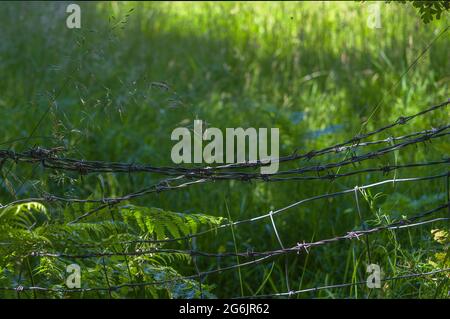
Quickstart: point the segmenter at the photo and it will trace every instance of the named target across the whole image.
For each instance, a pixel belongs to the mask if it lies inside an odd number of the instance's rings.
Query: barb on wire
[[[166,280],[155,283],[133,283],[107,287],[82,288],[76,289],[52,288],[33,286],[28,287],[24,286],[12,287],[0,287],[0,291],[38,291],[60,293],[79,293],[97,291],[114,291],[128,287],[142,287],[154,285],[162,285],[172,283],[174,280]],[[317,287],[283,293],[263,295],[238,297],[234,299],[251,298],[266,298],[280,296],[290,296],[303,293],[327,289],[343,288],[358,285],[362,285],[367,283],[367,280],[354,283],[349,283]],[[432,270],[431,272],[407,274],[399,276],[381,279],[382,282],[403,279],[415,278],[420,277],[449,272],[450,268]]]
[[[230,257],[245,257],[249,258],[258,257],[269,257],[291,253],[309,252],[309,248],[321,246],[345,240],[358,239],[362,236],[367,236],[371,234],[387,230],[395,230],[415,227],[437,222],[446,221],[450,220],[450,218],[444,217],[436,218],[414,223],[415,221],[431,215],[447,208],[450,204],[445,204],[431,210],[385,225],[366,229],[349,231],[344,235],[312,242],[306,242],[298,243],[294,246],[273,250],[260,252],[256,251],[215,253],[199,251],[191,249],[185,250],[177,249],[155,248],[144,250],[137,249],[131,252],[92,252],[84,254],[73,255],[64,253],[34,252],[25,256],[38,257],[48,257],[72,259],[78,259],[99,258],[121,256],[137,256],[164,253],[184,254],[192,256],[221,258]]]
[[[33,201],[38,202],[57,202],[55,201],[73,203],[102,203],[106,205],[101,208],[116,204],[126,200],[132,199],[136,197],[146,195],[151,193],[155,193],[187,187],[191,185],[203,183],[209,180],[205,179],[193,182],[189,182],[177,185],[172,185],[168,184],[173,181],[183,180],[186,176],[179,176],[177,177],[163,180],[149,187],[134,193],[120,197],[114,198],[90,199],[68,198],[50,194],[45,194],[41,197],[34,197],[17,200],[4,205],[0,205],[0,209],[10,207],[19,204]],[[333,180],[339,178],[351,176],[364,173],[381,172],[385,174],[397,170],[407,168],[433,166],[450,163],[450,157],[442,160],[418,163],[414,163],[390,165],[351,171],[345,173],[337,174],[331,173],[323,175],[297,176],[293,176],[281,178],[273,178],[267,177],[263,180],[277,182],[277,181],[302,180]]]
[[[107,287],[89,287],[78,289],[53,288],[36,286],[32,280],[30,288],[20,285],[16,287],[0,287],[0,289],[20,292],[25,290],[70,293],[97,291],[111,292],[127,287],[144,287],[154,285],[163,285],[182,280],[198,279],[201,287],[203,281],[207,276],[262,263],[272,258],[283,255],[309,253],[316,247],[323,246],[342,241],[360,240],[362,235],[369,240],[369,235],[380,232],[408,229],[438,222],[450,221],[450,216],[424,219],[444,209],[450,209],[448,185],[450,172],[442,174],[417,177],[388,179],[331,193],[329,192],[300,200],[268,213],[224,224],[192,234],[181,237],[161,240],[132,240],[107,243],[112,245],[121,244],[122,250],[89,251],[81,253],[35,251],[22,257],[27,258],[50,257],[68,259],[100,258],[103,265]],[[321,149],[302,154],[295,152],[291,155],[278,158],[277,162],[285,162],[300,159],[310,160],[315,157],[330,153],[338,153],[368,146],[386,143],[390,145],[376,150],[345,158],[339,161],[313,165],[281,171],[270,175],[265,175],[247,171],[233,170],[261,166],[267,164],[260,162],[245,162],[204,168],[162,167],[141,164],[79,160],[62,157],[63,148],[44,149],[39,147],[18,153],[8,150],[0,150],[0,166],[9,160],[19,163],[41,164],[44,168],[77,172],[82,175],[90,173],[117,172],[147,172],[170,176],[150,186],[122,196],[97,199],[70,198],[51,194],[44,194],[34,198],[19,199],[4,205],[0,205],[0,209],[31,201],[50,203],[54,202],[71,204],[98,203],[97,207],[75,218],[71,223],[76,223],[106,208],[111,208],[125,201],[129,201],[149,194],[180,189],[217,180],[235,180],[248,181],[253,179],[268,182],[295,180],[326,180],[366,173],[378,172],[387,173],[400,169],[450,164],[450,157],[428,162],[387,165],[380,167],[372,167],[335,174],[332,170],[379,157],[415,144],[450,135],[450,124],[431,129],[373,141],[362,141],[369,137],[399,125],[403,125],[414,118],[449,105],[450,100],[409,116],[400,117],[394,122],[371,132],[356,136],[348,141]],[[273,217],[308,202],[354,193],[361,224],[364,225],[357,191],[392,183],[402,183],[435,180],[447,177],[447,203],[428,211],[385,225],[360,229],[353,229],[339,236],[308,242],[300,238],[294,246],[286,246],[282,241]],[[189,244],[189,240],[214,231],[243,224],[255,222],[269,217],[280,247],[274,250],[260,251],[253,250],[217,253],[202,251],[191,245],[184,249],[161,248],[158,244],[183,241]],[[149,255],[154,254],[184,254],[193,257],[196,274],[149,282],[133,282],[130,275],[130,282],[114,285],[108,276],[105,262],[105,258]],[[196,257],[212,258],[241,257],[249,258],[247,261],[201,272],[198,266]],[[288,292],[264,296],[285,296],[323,289],[341,288],[361,283],[350,283],[325,286],[293,291],[289,289],[286,258],[286,280]],[[385,279],[390,280],[430,275],[450,270],[443,269],[433,272],[400,276]],[[147,249],[135,249],[130,251],[128,245],[137,245],[146,243],[155,245]],[[99,247],[105,244],[99,242],[94,245],[80,243],[80,248]],[[305,174],[317,172],[317,176]],[[368,246],[369,259],[370,261],[370,247]]]
[[[342,191],[331,193],[327,193],[315,196],[298,201],[287,206],[271,212],[247,219],[240,220],[225,224],[192,234],[177,238],[157,241],[149,240],[140,240],[140,242],[161,243],[175,242],[197,237],[225,228],[231,227],[242,224],[250,223],[270,217],[270,215],[274,215],[279,214],[285,211],[298,206],[304,203],[326,198],[330,198],[354,192],[354,188],[349,188]],[[359,186],[359,189],[365,189],[383,185],[389,183],[395,182],[398,183],[420,181],[439,179],[447,177],[450,173],[445,173],[439,175],[398,179],[389,179],[374,183],[361,186]],[[109,205],[103,205],[80,216],[68,224],[78,223],[81,220],[90,216],[101,209]]]
[[[127,173],[138,172],[146,172],[170,175],[184,174],[188,174],[194,177],[205,177],[217,170],[256,167],[267,165],[265,161],[257,161],[236,163],[200,168],[170,167],[159,167],[141,164],[109,162],[79,160],[67,158],[60,158],[56,155],[64,149],[47,149],[38,147],[22,153],[18,153],[8,150],[0,150],[0,158],[5,159],[10,159],[16,162],[35,163],[42,163],[43,167],[73,171],[81,173],[79,174],[113,172],[123,172]],[[433,135],[449,126],[437,129],[433,129],[420,132],[416,132],[400,137],[392,137],[382,140],[363,143],[361,141],[373,135],[377,134],[395,126],[406,123],[414,118],[446,106],[450,103],[450,100],[424,110],[413,115],[400,117],[394,122],[371,132],[356,136],[349,140],[317,151],[313,150],[303,154],[298,154],[295,152],[291,155],[272,160],[272,161],[283,162],[291,161],[305,158],[309,160],[314,157],[330,153],[338,153],[342,151],[359,147],[401,140],[419,135],[428,136]]]
[[[367,284],[367,281],[357,281],[359,282],[337,284],[333,285],[329,285],[310,288],[299,290],[270,294],[259,295],[239,297],[233,299],[243,299],[262,298],[285,297],[285,296],[290,297],[293,295],[296,295],[309,292],[316,292],[316,291],[333,289],[350,287],[355,286],[363,285]],[[383,282],[393,281],[401,279],[406,279],[422,277],[430,276],[442,273],[450,272],[450,268],[444,268],[442,269],[437,269],[432,271],[420,273],[414,273],[408,274],[392,277],[385,278],[381,278],[380,281]]]
[[[129,200],[152,193],[158,193],[164,191],[178,189],[205,182],[209,180],[208,178],[198,179],[191,182],[187,182],[174,186],[169,185],[170,181],[178,180],[188,178],[192,178],[192,175],[182,175],[170,179],[166,179],[152,186],[136,192],[120,197],[113,198],[91,199],[66,198],[54,195],[48,195],[38,198],[30,198],[17,200],[5,205],[0,205],[0,208],[5,208],[14,205],[31,201],[44,202],[52,202],[54,201],[76,203],[102,203],[104,204],[81,216],[74,221],[75,222],[107,207],[110,207],[124,201]],[[276,173],[289,174],[295,173],[299,174],[307,172],[319,172],[352,164],[361,162],[369,159],[376,158],[387,153],[397,150],[409,145],[450,134],[450,132],[442,133],[449,125],[415,139],[406,141],[400,144],[393,145],[376,151],[367,153],[344,160],[340,162],[316,166],[305,167],[294,170]],[[373,168],[365,170],[361,170],[358,172],[368,172],[377,170],[385,172],[400,168],[424,166],[432,165],[429,163],[414,163],[405,165],[387,166],[380,168]],[[329,174],[324,178],[331,179],[353,175],[356,172],[343,174]],[[266,181],[270,181],[270,177],[259,174],[252,174],[253,178],[258,177]],[[235,173],[235,178],[242,179],[243,173]],[[283,181],[288,180],[288,178],[276,179],[275,178],[271,181]],[[215,176],[209,178],[216,181],[219,177]],[[440,163],[447,163],[450,159],[445,159]],[[244,179],[247,180],[252,177],[247,174]],[[298,177],[293,177],[289,179],[298,179]],[[43,153],[48,154],[40,150],[39,154]]]
[[[178,277],[167,280],[148,282],[130,283],[126,283],[114,286],[86,288],[70,289],[51,288],[39,287],[26,287],[22,286],[16,287],[0,287],[0,291],[5,290],[16,291],[33,290],[71,293],[78,292],[101,291],[115,291],[127,287],[140,287],[162,285],[182,280],[187,280],[201,278],[209,275],[252,265],[258,264],[275,256],[291,252],[296,252],[299,250],[299,246],[295,246],[288,249],[282,249],[263,255],[263,257],[246,262],[233,265],[221,268],[198,273],[190,276]],[[369,230],[354,232],[350,232],[346,235],[327,240],[323,240],[317,243],[316,246],[347,239],[359,238],[353,233],[369,234],[388,229],[400,229],[414,227],[439,221],[450,220],[447,218],[438,218],[434,219],[412,224],[405,224],[401,222],[394,223],[390,225],[374,228]],[[428,215],[447,206],[446,204],[431,211],[417,215],[416,217],[421,216]],[[49,254],[43,254],[44,256],[51,257],[62,257]],[[103,258],[108,255],[100,255],[98,256]],[[303,244],[301,249],[305,249]],[[309,248],[313,245],[309,244]]]

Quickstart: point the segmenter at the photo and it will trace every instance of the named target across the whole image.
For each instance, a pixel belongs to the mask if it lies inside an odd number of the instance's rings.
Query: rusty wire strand
[[[47,149],[38,147],[27,151],[19,153],[8,150],[0,150],[0,159],[8,159],[16,162],[35,163],[41,163],[43,167],[73,171],[83,174],[91,173],[120,172],[130,173],[137,172],[147,172],[170,175],[182,174],[194,177],[211,174],[216,170],[220,170],[228,168],[240,168],[257,167],[266,165],[269,163],[258,161],[228,164],[211,167],[195,168],[173,167],[158,167],[149,165],[130,163],[107,162],[97,161],[89,161],[67,158],[58,158],[57,154],[64,150],[60,148]],[[342,143],[327,147],[317,151],[313,150],[303,154],[297,154],[296,150],[292,155],[281,157],[271,161],[283,162],[306,158],[309,160],[314,157],[330,153],[338,153],[345,150],[354,149],[358,147],[402,140],[419,135],[426,137],[430,135],[434,135],[447,129],[450,125],[423,131],[411,133],[407,135],[398,137],[391,137],[381,140],[362,143],[361,141],[371,136],[379,133],[395,126],[406,123],[416,117],[446,106],[450,103],[450,100],[431,107],[415,114],[408,116],[400,117],[394,122],[376,130],[352,138]]]
[[[118,197],[95,199],[68,198],[50,194],[45,194],[40,197],[21,199],[0,206],[1,209],[32,201],[40,202],[87,203],[100,203],[101,205],[75,218],[71,223],[76,223],[105,208],[152,193],[180,189],[216,180],[237,180],[246,181],[254,179],[268,181],[307,180],[329,180],[363,173],[380,172],[387,173],[399,169],[450,164],[449,158],[427,162],[390,165],[350,171],[345,173],[335,174],[332,170],[378,157],[417,143],[427,142],[450,134],[447,130],[450,124],[428,130],[410,133],[406,135],[379,140],[362,142],[362,140],[398,125],[405,124],[414,118],[448,105],[450,100],[409,116],[400,117],[394,122],[371,132],[356,136],[348,141],[319,150],[301,154],[295,153],[274,160],[280,163],[300,159],[310,159],[325,154],[353,150],[361,147],[386,143],[392,145],[359,155],[355,155],[338,162],[308,166],[282,171],[269,175],[238,171],[228,171],[232,169],[251,168],[267,165],[261,161],[238,163],[202,168],[166,167],[154,167],[149,165],[95,161],[88,161],[58,157],[63,148],[50,149],[38,148],[19,153],[8,150],[0,150],[0,167],[9,159],[18,163],[41,164],[44,168],[60,170],[76,171],[81,174],[111,172],[150,172],[174,177],[164,179],[147,188]],[[450,204],[447,199],[447,203],[428,211],[389,224],[361,230],[352,230],[343,235],[312,242],[302,241],[288,248],[282,244],[280,249],[256,252],[255,251],[215,253],[191,249],[178,249],[158,248],[117,251],[90,252],[82,254],[38,251],[33,252],[25,257],[50,257],[72,259],[101,258],[104,263],[104,258],[119,256],[142,256],[161,253],[172,254],[185,254],[191,256],[222,258],[239,256],[252,259],[245,262],[202,272],[197,268],[196,275],[183,276],[152,282],[134,282],[111,285],[108,280],[108,287],[98,287],[74,289],[53,288],[34,286],[0,287],[0,290],[7,290],[19,292],[25,290],[70,293],[77,292],[102,291],[112,292],[127,287],[144,287],[154,285],[163,285],[182,280],[198,279],[203,280],[206,276],[247,266],[260,264],[273,257],[293,253],[309,253],[311,248],[326,245],[340,241],[351,240],[388,230],[394,231],[444,221],[450,221],[450,216],[417,221],[445,209],[450,209]],[[327,193],[300,200],[268,213],[222,225],[178,238],[172,238],[161,240],[138,240],[122,241],[109,244],[159,244],[191,239],[211,232],[241,224],[250,223],[269,218],[273,221],[274,216],[308,202],[326,198],[331,198],[355,192],[355,187],[332,193]],[[361,190],[386,184],[432,180],[446,177],[448,182],[450,172],[438,175],[384,180],[356,187]],[[331,285],[263,296],[286,296],[324,289],[341,288],[364,283],[358,282],[335,285]],[[389,280],[425,276],[450,270],[442,269],[432,272],[399,276],[385,279]],[[318,176],[299,176],[308,172],[315,172]],[[319,174],[326,171],[326,175]],[[278,233],[277,237],[281,243]]]
[[[130,283],[126,283],[114,286],[71,289],[63,289],[39,287],[26,287],[22,286],[14,287],[0,287],[0,290],[20,291],[29,290],[72,293],[77,292],[102,291],[116,291],[123,288],[130,287],[141,287],[162,285],[184,280],[191,280],[204,277],[210,275],[248,266],[262,263],[264,261],[281,254],[288,253],[284,250],[278,250],[265,256],[242,263],[236,264],[218,269],[215,269],[198,273],[193,275],[173,278],[166,280],[148,282]],[[437,219],[428,220],[423,222],[411,224],[405,223],[398,224],[398,222],[392,226],[383,226],[367,230],[356,231],[352,231],[343,236],[337,237],[319,242],[315,245],[322,245],[346,239],[358,239],[360,235],[373,233],[388,229],[402,229],[420,226],[429,223],[440,221],[449,220],[448,218],[435,218]],[[299,252],[305,249],[305,245],[310,245],[315,243],[306,244],[302,243],[288,249],[288,252]],[[446,207],[448,205],[444,205],[432,211]],[[430,214],[430,212],[426,212],[426,214]]]
[[[259,295],[239,297],[233,299],[241,299],[262,298],[285,297],[291,297],[291,296],[309,292],[314,292],[322,290],[331,289],[343,288],[355,286],[363,285],[367,284],[367,281],[358,281],[358,282],[329,285],[315,287],[298,290],[279,293]],[[441,269],[436,269],[428,272],[418,273],[413,273],[396,276],[395,277],[381,278],[379,282],[386,282],[393,281],[401,279],[408,279],[412,278],[425,277],[442,273],[450,272],[450,268],[445,268]]]
[[[228,257],[246,257],[250,258],[257,257],[263,257],[281,255],[289,253],[309,252],[310,248],[324,245],[348,239],[359,239],[359,237],[386,230],[395,230],[420,226],[431,223],[450,220],[450,218],[446,217],[436,218],[415,223],[412,222],[441,211],[449,206],[449,204],[445,204],[431,210],[382,226],[375,227],[368,229],[350,231],[343,235],[308,243],[306,242],[297,243],[295,246],[273,250],[260,252],[256,251],[237,252],[215,253],[206,252],[190,249],[186,250],[174,249],[156,248],[145,250],[138,249],[131,252],[95,252],[75,255],[64,253],[34,252],[26,256],[53,257],[57,258],[78,259],[124,256],[135,256],[148,255],[162,253],[167,253],[184,254],[192,256],[209,257],[219,258]]]
[[[41,197],[22,199],[14,201],[5,205],[0,205],[0,209],[23,203],[32,201],[39,202],[51,202],[88,203],[101,203],[104,204],[88,212],[77,218],[74,222],[83,219],[104,208],[113,206],[121,202],[129,200],[152,193],[159,193],[163,191],[173,190],[187,187],[192,185],[206,182],[209,180],[214,180],[221,179],[216,176],[205,176],[201,179],[186,182],[173,186],[169,182],[185,179],[191,179],[192,175],[181,175],[176,177],[163,180],[154,185],[136,192],[119,197],[111,198],[91,199],[68,198],[55,195],[47,194]],[[368,160],[402,148],[414,144],[450,134],[450,132],[440,133],[448,127],[444,127],[415,139],[410,140],[371,152],[349,158],[339,162],[300,168],[295,170],[288,171],[289,174],[295,173],[300,174],[307,172],[314,172],[318,173],[332,169]],[[402,168],[424,166],[437,164],[437,161],[427,163],[415,163],[399,165],[387,165],[383,167],[366,169],[343,174],[337,174],[329,173],[325,176],[309,177],[300,177],[296,176],[281,178],[270,178],[269,176],[258,174],[248,175],[242,175],[243,173],[235,173],[234,179],[247,180],[258,178],[267,181],[306,180],[323,179],[332,179],[349,176],[360,173],[379,171],[386,173],[390,171]],[[448,158],[438,162],[447,164],[450,160]]]

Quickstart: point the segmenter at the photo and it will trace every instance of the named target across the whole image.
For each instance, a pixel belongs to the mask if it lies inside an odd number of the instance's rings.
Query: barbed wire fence
[[[58,252],[36,251],[24,257],[38,258],[42,257],[74,260],[79,259],[99,258],[103,260],[115,256],[136,256],[162,253],[169,254],[182,254],[192,257],[196,274],[164,280],[158,280],[150,282],[131,282],[111,285],[105,270],[107,287],[88,287],[73,289],[32,286],[0,287],[0,291],[32,291],[74,293],[98,291],[112,292],[128,287],[160,286],[183,280],[198,280],[200,287],[207,276],[256,265],[290,254],[312,254],[314,248],[344,241],[359,241],[365,243],[370,262],[370,235],[382,232],[415,228],[434,223],[450,222],[450,171],[448,167],[450,160],[449,154],[443,154],[442,159],[433,161],[377,166],[340,173],[339,169],[371,160],[376,160],[384,155],[403,150],[407,147],[446,138],[450,133],[450,123],[443,123],[436,127],[403,135],[370,141],[365,140],[387,130],[409,123],[413,119],[447,107],[450,99],[412,115],[400,117],[394,122],[370,132],[358,135],[344,142],[300,154],[297,150],[290,155],[275,160],[282,163],[304,160],[308,163],[312,160],[328,154],[332,155],[346,152],[344,160],[300,166],[294,169],[281,170],[276,173],[267,175],[249,171],[268,164],[260,161],[229,164],[212,167],[161,167],[142,164],[82,160],[64,157],[64,149],[36,147],[22,152],[15,152],[8,149],[0,150],[0,170],[8,161],[20,165],[37,165],[46,170],[68,171],[77,173],[81,175],[111,173],[123,174],[144,173],[166,176],[158,182],[146,188],[117,197],[93,198],[66,197],[43,192],[40,196],[19,199],[0,205],[2,209],[29,202],[75,204],[96,204],[96,207],[78,216],[68,223],[73,224],[86,220],[102,211],[151,194],[190,188],[196,185],[220,181],[241,181],[276,182],[322,180],[332,181],[366,173],[381,173],[385,175],[389,172],[419,167],[439,167],[441,174],[384,179],[370,184],[356,185],[337,192],[329,192],[298,200],[286,206],[246,219],[232,221],[185,236],[160,240],[145,239],[113,242],[122,245],[123,251],[101,252],[92,249],[102,247],[105,243],[78,244],[87,251],[82,254],[70,254]],[[283,243],[275,217],[306,203],[350,194],[354,194],[354,201],[360,224],[365,225],[358,197],[362,191],[392,183],[410,183],[421,182],[441,179],[445,186],[447,196],[444,203],[437,203],[435,208],[386,224],[354,230],[350,230],[340,235],[309,242],[299,237],[296,245],[290,246]],[[198,250],[191,245],[189,240],[224,229],[228,229],[244,224],[251,224],[265,220],[272,229],[280,248],[262,251],[209,252]],[[287,292],[250,296],[249,298],[287,297],[328,289],[343,288],[366,284],[365,281],[320,286],[297,290],[291,290],[286,273]],[[245,262],[201,272],[196,262],[196,258],[245,258]],[[159,244],[170,243],[187,243],[187,249],[158,248],[130,251],[126,249],[127,245],[143,243]],[[450,268],[443,268],[427,272],[409,274],[385,278],[384,281],[432,276],[449,272]],[[356,152],[370,146],[388,144],[374,151],[370,151],[357,155]]]

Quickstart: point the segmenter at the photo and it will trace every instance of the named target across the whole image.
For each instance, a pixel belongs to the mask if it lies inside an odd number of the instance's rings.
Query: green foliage
[[[205,120],[214,127],[280,127],[281,155],[320,149],[355,136],[376,105],[380,106],[365,128],[372,130],[431,105],[447,100],[449,83],[448,34],[434,40],[448,24],[444,10],[438,19],[422,25],[412,6],[383,3],[382,28],[372,29],[367,26],[367,9],[358,2],[215,2],[82,2],[82,28],[78,31],[65,28],[65,3],[8,3],[0,9],[0,93],[0,148],[21,151],[37,145],[48,148],[65,146],[64,157],[170,166],[171,133],[175,127],[190,126],[195,118]],[[0,210],[0,287],[37,286],[65,289],[66,265],[76,262],[82,267],[82,287],[106,287],[126,283],[142,284],[196,274],[193,258],[187,254],[158,252],[140,255],[81,258],[32,256],[37,252],[71,255],[145,251],[192,248],[207,252],[260,251],[280,249],[271,224],[264,220],[222,229],[190,242],[156,242],[216,227],[225,215],[235,221],[252,218],[305,198],[391,178],[415,177],[447,172],[445,165],[425,168],[412,168],[386,174],[371,173],[330,181],[259,183],[217,181],[136,198],[120,207],[103,209],[73,225],[67,223],[95,208],[97,204],[31,203]],[[363,240],[341,242],[311,249],[309,254],[288,255],[287,277],[284,258],[205,277],[201,289],[197,280],[173,281],[167,284],[130,287],[109,291],[77,293],[36,292],[39,298],[108,298],[213,297],[234,297],[241,295],[263,294],[287,291],[286,276],[291,290],[366,280],[367,251]],[[0,162],[0,203],[5,204],[17,199],[39,197],[47,193],[70,198],[99,199],[127,195],[154,184],[161,176],[153,174],[91,174],[43,169],[40,164]],[[352,193],[347,196],[307,202],[273,217],[285,247],[301,242],[330,238],[362,227]],[[444,245],[434,241],[430,229],[443,229],[442,223],[413,229],[379,233],[370,237],[372,257],[389,277],[441,267],[435,254],[445,252]],[[393,183],[359,193],[362,217],[369,226],[385,225],[446,202],[442,180],[413,183]],[[447,293],[437,280],[428,277],[395,281],[375,292],[364,287],[322,290],[298,296],[317,298],[408,298],[447,297]],[[358,167],[341,169],[340,173],[385,165],[437,160],[450,153],[450,143],[444,138],[354,165]],[[438,127],[448,120],[448,110],[440,110],[373,138],[380,139]],[[198,258],[194,260],[201,272],[236,265],[236,258]],[[282,164],[285,170],[343,160],[343,154],[331,154],[316,161],[299,161]],[[0,298],[34,298],[32,292],[0,291]],[[438,9],[434,3],[425,19],[436,17]],[[416,60],[430,42],[431,48]],[[239,264],[250,260],[240,256]]]
[[[427,24],[434,20],[434,19],[439,20],[450,8],[450,2],[447,0],[429,0],[425,1],[415,0],[397,0],[393,1],[389,0],[385,0],[386,3],[390,3],[411,4],[417,10],[422,21]],[[360,2],[366,2],[365,0]]]
[[[450,267],[450,238],[449,231],[444,229],[433,229],[431,232],[434,240],[439,244],[442,245],[442,251],[436,252],[433,258],[430,259],[429,263],[434,267],[438,269],[444,269]]]
[[[197,233],[198,227],[202,225],[206,225],[212,227],[220,225],[224,219],[221,217],[216,217],[199,214],[185,214],[165,211],[161,209],[155,208],[138,207],[131,205],[120,208],[120,212],[123,217],[125,223],[130,225],[135,224],[145,234],[158,240],[168,239],[171,235],[173,239]]]
[[[6,225],[22,229],[28,229],[33,226],[37,224],[39,220],[44,220],[49,218],[46,207],[40,203],[34,202],[28,202],[30,203],[25,203],[14,206],[11,206],[1,210],[0,213],[0,224]]]
[[[444,13],[450,9],[450,3],[448,0],[430,1],[405,0],[395,1],[404,4],[408,2],[412,4],[418,11],[423,22],[428,23],[436,19],[440,19],[443,13]],[[385,1],[389,3],[393,1]]]
[[[224,219],[201,214],[185,214],[165,211],[161,209],[141,207],[130,205],[118,209],[120,218],[113,220],[60,224],[52,222],[45,206],[39,203],[31,202],[0,209],[0,264],[1,270],[0,283],[14,287],[25,284],[19,271],[31,261],[32,265],[30,280],[35,284],[51,289],[68,289],[65,285],[67,265],[75,262],[81,266],[83,282],[82,288],[97,287],[107,278],[110,285],[119,285],[127,282],[136,284],[157,281],[167,282],[166,284],[146,285],[137,290],[128,288],[124,292],[118,291],[113,293],[114,297],[135,296],[143,296],[181,298],[211,298],[215,296],[209,291],[212,287],[205,285],[200,289],[198,281],[189,279],[173,280],[182,276],[176,269],[180,263],[191,263],[190,256],[183,254],[152,253],[132,255],[126,258],[120,257],[85,259],[71,258],[70,256],[111,253],[116,252],[118,247],[128,252],[164,248],[162,243],[152,243],[148,238],[164,239],[189,235],[193,235],[203,227],[217,227]],[[41,253],[52,253],[69,255],[69,257],[40,256]],[[53,296],[70,297],[62,292],[56,292]],[[135,244],[122,244],[126,240]]]

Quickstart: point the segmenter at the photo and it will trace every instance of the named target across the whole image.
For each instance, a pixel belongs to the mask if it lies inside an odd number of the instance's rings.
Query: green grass
[[[82,3],[82,29],[70,30],[65,27],[65,5],[56,3],[0,3],[0,148],[21,151],[36,146],[50,147],[65,146],[67,157],[95,160],[150,163],[159,166],[170,165],[171,133],[175,127],[192,125],[194,119],[202,119],[214,127],[280,127],[281,155],[317,149],[343,141],[357,134],[369,118],[365,130],[371,130],[448,99],[449,72],[450,68],[448,33],[436,40],[412,69],[402,76],[421,53],[448,24],[448,16],[424,25],[412,6],[381,3],[382,29],[367,28],[367,4],[356,2],[334,3],[204,3]],[[250,218],[288,205],[301,199],[394,177],[392,172],[385,176],[380,173],[366,174],[330,182],[322,181],[270,183],[217,182],[135,199],[131,204],[187,214],[197,213],[228,218],[234,221]],[[122,195],[156,182],[161,176],[146,174],[111,174],[80,176],[76,174],[44,170],[39,167],[8,162],[2,168],[0,202],[4,204],[18,198],[32,197],[41,191],[80,198]],[[311,249],[310,254],[288,255],[288,277],[291,290],[366,280],[367,248],[362,240],[336,243]],[[307,203],[274,218],[284,246],[345,234],[360,225],[353,193],[341,197]],[[395,232],[384,232],[370,236],[372,259],[381,266],[387,277],[432,270],[446,263],[430,264],[436,253],[445,251],[442,245],[432,240],[431,229],[446,227],[441,223]],[[416,183],[400,183],[371,189],[372,194],[358,195],[363,217],[373,223],[383,223],[430,209],[445,202],[446,185],[441,179]],[[284,257],[261,264],[204,278],[204,289],[218,297],[287,292]],[[20,239],[14,249],[0,246],[0,286],[31,285],[62,286],[66,261],[47,258],[19,258]],[[442,274],[439,280],[424,278],[403,279],[385,284],[382,290],[370,290],[363,286],[324,290],[297,296],[324,298],[446,298],[449,283]],[[279,245],[269,219],[224,230],[199,238],[196,244],[199,250],[213,252],[279,249]],[[136,282],[170,276],[174,270],[184,275],[195,274],[194,264],[185,255],[171,259],[119,258],[112,261],[108,270],[114,283],[129,282],[132,273]],[[363,168],[387,164],[438,160],[450,153],[448,136],[424,145],[410,146],[398,152],[357,165]],[[112,297],[197,297],[195,283],[187,282],[175,287],[125,289],[113,292]],[[449,113],[446,107],[375,138],[383,138],[436,127],[448,121]],[[45,204],[52,224],[68,221],[87,207],[67,206]],[[448,171],[448,165],[397,171],[396,178],[441,174]],[[229,258],[220,260],[197,257],[198,268],[204,271],[235,264],[237,259]],[[93,273],[89,286],[106,286],[94,271],[104,271],[100,261],[92,260],[83,265]],[[40,248],[42,240],[24,231],[24,243]],[[110,212],[103,210],[88,220],[92,222],[111,220]],[[123,231],[107,225],[101,239]],[[71,297],[66,295],[37,292],[38,297]],[[110,298],[107,292],[75,296]],[[305,162],[284,164],[283,169],[303,166]],[[0,297],[17,297],[16,293],[0,292]],[[157,274],[146,268],[156,264],[160,267]],[[168,91],[153,84],[168,83]],[[327,160],[334,161],[344,155],[331,155]],[[33,293],[23,292],[20,296],[33,298]],[[187,249],[183,243],[172,248]],[[9,239],[5,230],[2,240]],[[113,209],[117,220],[120,213]]]

